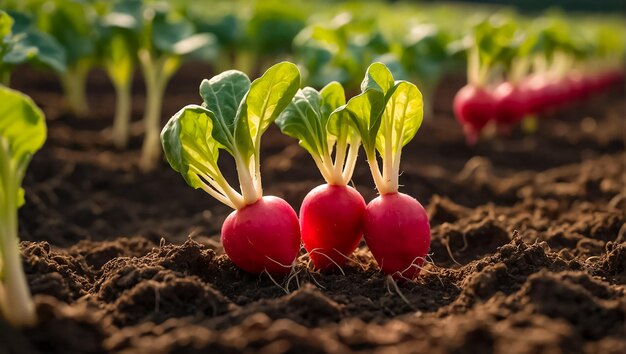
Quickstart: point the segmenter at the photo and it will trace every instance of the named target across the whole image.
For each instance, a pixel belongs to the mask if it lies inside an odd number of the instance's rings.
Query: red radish
[[[226,219],[222,227],[222,241],[225,252],[236,266],[244,270],[253,273],[285,274],[290,272],[300,248],[300,230],[297,215],[291,206],[282,199],[271,196],[263,196],[260,168],[261,136],[289,104],[300,86],[300,72],[295,64],[283,62],[271,67],[259,78],[252,82],[244,73],[234,70],[229,70],[201,83],[200,94],[204,102],[200,105],[187,105],[170,119],[161,133],[161,140],[167,161],[174,170],[180,173],[190,186],[204,191],[219,201],[235,210]],[[219,160],[219,148],[231,154],[235,163],[240,191],[232,187],[221,171]]]
[[[334,267],[336,265],[342,266],[346,261],[346,255],[350,255],[356,248],[362,236],[363,220],[366,205],[362,196],[353,187],[342,185],[331,185],[325,184],[315,188],[305,197],[300,210],[300,221],[303,245],[309,253],[315,267],[323,270]]]
[[[418,275],[426,257],[430,244],[430,229],[428,217],[424,208],[416,199],[402,193],[393,193],[380,196],[371,201],[367,206],[365,216],[365,241],[384,273],[392,275],[397,278],[405,278],[412,279]]]
[[[353,188],[346,185],[351,179],[360,145],[360,140],[354,129],[347,124],[329,124],[330,119],[338,108],[345,105],[345,91],[339,82],[333,82],[319,91],[309,87],[299,90],[288,107],[278,118],[276,122],[282,132],[300,140],[301,145],[311,154],[327,184],[316,187],[305,198],[300,210],[300,223],[303,243],[315,268],[325,270],[343,266],[358,244],[362,236],[362,227],[365,204],[363,197]]]
[[[291,270],[291,266],[300,248],[300,232],[297,215],[293,209],[285,200],[272,196],[265,196],[253,204],[232,212],[226,219],[222,227],[222,241],[224,249],[234,264],[246,271],[253,273],[260,273],[265,270],[272,274],[288,274]]]
[[[561,88],[555,83],[546,78],[546,77],[542,75],[540,76],[536,76],[532,78],[525,83],[529,98],[529,105],[535,113],[543,113],[551,110],[555,108],[562,94]]]
[[[362,85],[362,93],[354,97],[340,110],[342,114],[337,116],[349,118],[348,122],[354,126],[361,138],[373,179],[380,196],[371,201],[366,207],[364,219],[364,239],[382,271],[393,278],[414,279],[420,272],[430,244],[430,230],[428,217],[423,207],[414,198],[398,192],[402,148],[412,140],[421,125],[423,117],[423,103],[421,93],[414,84],[401,80],[395,81],[389,69],[383,63],[373,63],[368,69]],[[379,120],[379,124],[370,124],[372,117]],[[381,110],[372,111],[372,107],[385,107]],[[382,161],[382,170],[378,160],[378,155]]]
[[[469,144],[473,145],[476,141],[480,132],[489,121],[492,120],[496,113],[496,106],[495,101],[490,93],[483,88],[472,85],[466,85],[457,93],[454,99],[453,106],[454,112],[457,119],[463,126],[466,137]]]
[[[525,115],[529,113],[528,105],[529,105],[528,93],[520,86],[511,84],[510,82],[503,82],[494,90],[493,97],[496,103],[496,110],[495,119],[498,124],[503,125],[510,125],[519,121],[524,118]]]
[[[586,93],[585,90],[585,84],[583,79],[581,75],[573,75],[565,79],[569,88],[569,93],[568,102],[574,103],[579,100],[584,98]]]

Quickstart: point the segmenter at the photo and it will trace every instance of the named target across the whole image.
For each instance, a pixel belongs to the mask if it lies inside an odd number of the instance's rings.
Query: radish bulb
[[[353,173],[361,140],[355,130],[348,125],[338,126],[329,126],[329,119],[339,107],[345,105],[345,94],[342,86],[337,82],[332,82],[320,91],[307,87],[298,91],[290,104],[278,118],[276,122],[282,132],[299,140],[300,144],[310,153],[326,183],[315,188],[305,197],[300,210],[300,224],[303,243],[315,268],[322,270],[328,270],[343,266],[362,238],[363,218],[365,211],[365,201],[358,191],[347,185]]]
[[[260,138],[269,126],[287,106],[296,93],[300,84],[300,72],[293,63],[284,62],[272,66],[263,76],[251,83],[245,74],[236,70],[227,71],[208,80],[203,80],[200,86],[200,94],[204,101],[202,105],[187,105],[171,118],[161,133],[161,139],[167,160],[173,169],[180,173],[190,186],[201,189],[221,202],[235,209],[227,218],[222,227],[222,240],[225,252],[235,265],[248,272],[257,273],[285,274],[290,272],[300,247],[300,233],[297,215],[288,203],[279,198],[270,196],[263,197],[260,170]],[[224,177],[218,164],[219,149],[225,150],[233,156],[237,170],[240,192],[234,189]]]
[[[379,196],[370,202],[367,207],[365,221],[366,241],[382,270],[387,274],[397,274],[407,278],[412,279],[418,275],[429,248],[430,240],[430,233],[428,217],[424,208],[416,199],[402,193],[392,193]],[[390,235],[394,241],[390,242],[389,237],[384,235]]]
[[[289,271],[296,255],[300,249],[299,226],[297,216],[292,207],[285,200],[272,196],[264,196],[255,203],[232,212],[225,220],[222,229],[222,241],[224,249],[234,263],[244,270],[253,273],[260,273],[265,270],[272,274],[282,274]]]
[[[400,160],[402,148],[414,137],[422,122],[423,116],[422,95],[416,86],[406,81],[395,81],[390,71],[382,63],[374,63],[368,69],[361,87],[363,93],[352,98],[346,106],[340,108],[331,118],[331,126],[351,125],[360,135],[373,178],[380,195],[367,205],[364,218],[364,238],[378,264],[384,273],[398,279],[414,279],[420,272],[430,245],[430,230],[428,218],[424,209],[417,200],[398,191],[399,183]],[[382,158],[382,172],[379,165],[377,155]]]
[[[453,109],[457,120],[463,127],[468,145],[474,145],[476,142],[480,133],[487,123],[495,117],[497,108],[496,103],[490,92],[483,88],[468,84],[461,89],[455,96],[453,103]]]
[[[529,102],[527,92],[521,87],[510,82],[504,82],[497,86],[493,93],[493,97],[496,109],[495,116],[495,120],[498,125],[504,127],[508,127],[522,120],[530,111],[528,108]]]

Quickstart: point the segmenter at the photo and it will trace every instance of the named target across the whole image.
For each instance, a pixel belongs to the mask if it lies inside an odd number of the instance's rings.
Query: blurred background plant
[[[254,78],[278,61],[289,60],[298,64],[303,76],[303,84],[319,89],[334,80],[344,85],[349,97],[358,92],[362,74],[372,62],[379,61],[387,65],[395,77],[416,83],[424,95],[425,119],[432,119],[437,88],[443,77],[468,73],[469,81],[494,89],[501,84],[527,82],[530,87],[543,87],[552,81],[588,82],[577,89],[591,91],[590,86],[602,87],[618,81],[623,71],[626,26],[623,16],[613,14],[621,1],[605,0],[600,7],[593,0],[571,1],[481,1],[483,7],[472,1],[441,4],[431,1],[342,1],[264,0],[210,1],[173,0],[169,2],[142,0],[5,0],[0,25],[2,38],[0,72],[3,82],[8,82],[13,67],[25,63],[56,72],[64,91],[68,112],[77,117],[89,117],[88,95],[85,84],[90,70],[103,67],[113,83],[117,99],[112,142],[117,148],[124,149],[128,144],[133,95],[132,78],[140,72],[146,87],[146,100],[143,122],[144,140],[140,165],[145,170],[151,170],[160,157],[158,133],[162,125],[161,108],[168,82],[185,61],[194,61],[208,64],[214,74],[230,69],[242,70]],[[523,113],[524,117],[540,114],[559,106],[557,97],[546,104],[536,101],[537,109]],[[566,12],[562,10],[586,10],[585,14]],[[210,76],[211,72],[204,72],[200,78]],[[506,3],[509,7],[492,5]]]

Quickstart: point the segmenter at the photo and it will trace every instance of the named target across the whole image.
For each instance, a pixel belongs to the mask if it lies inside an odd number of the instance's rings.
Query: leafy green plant
[[[343,87],[337,82],[332,82],[319,91],[307,86],[297,92],[292,102],[279,117],[276,122],[282,132],[299,140],[301,146],[309,152],[327,183],[333,185],[346,185],[351,178],[360,146],[360,139],[352,127],[347,125],[335,127],[338,129],[331,131],[328,124],[330,117],[334,110],[345,104],[345,95]]]
[[[132,81],[134,72],[138,62],[137,53],[139,49],[140,33],[142,26],[142,0],[137,0],[115,1],[110,10],[100,20],[98,51],[100,60],[112,82],[116,93],[116,103],[113,127],[113,142],[119,149],[127,147],[129,136],[129,128],[132,110]]]
[[[300,74],[295,64],[284,62],[270,67],[265,74],[251,83],[248,77],[240,71],[227,71],[201,83],[200,88],[203,105],[187,105],[172,117],[162,131],[161,138],[167,161],[175,171],[179,172],[191,187],[203,190],[214,198],[236,210],[227,219],[222,228],[222,238],[225,250],[233,262],[243,269],[250,272],[259,273],[265,270],[275,273],[287,273],[299,250],[300,238],[297,216],[287,203],[277,197],[263,197],[260,168],[261,137],[266,130],[289,104],[300,84]],[[220,149],[224,150],[234,158],[241,192],[231,186],[224,176],[218,163]]]
[[[96,62],[96,47],[97,39],[96,22],[97,18],[95,10],[86,2],[66,0],[55,0],[46,2],[45,6],[41,6],[37,16],[38,22],[38,27],[56,39],[65,50],[67,70],[62,73],[60,77],[69,110],[77,116],[84,117],[88,115],[89,109],[86,91],[86,85],[87,75]]]
[[[53,70],[58,73],[62,73],[65,69],[65,53],[56,40],[50,36],[36,29],[33,23],[29,17],[23,14],[15,12],[8,13],[0,10],[0,83],[8,86],[10,82],[11,73],[16,66],[28,62],[38,66],[42,66]]]
[[[412,139],[421,125],[423,117],[423,105],[421,93],[414,84],[402,80],[394,81],[393,75],[383,63],[373,63],[368,69],[361,86],[362,93],[352,98],[332,116],[329,122],[329,130],[336,134],[348,123],[359,133],[376,186],[381,195],[398,191],[398,182],[401,152],[403,147]],[[382,160],[382,172],[377,159],[377,152]]]
[[[21,185],[27,167],[32,155],[42,146],[46,138],[46,128],[43,114],[30,98],[18,92],[0,85],[0,146],[0,311],[6,320],[10,323],[17,326],[32,325],[37,320],[34,307],[23,270],[19,247],[17,210],[24,202],[24,192]]]
[[[243,50],[247,47],[251,49],[253,53],[252,59],[255,67],[253,72],[259,73],[270,65],[291,52],[293,40],[298,33],[304,28],[306,19],[306,14],[301,8],[283,1],[267,0],[267,1],[257,1],[252,10],[252,15],[246,23],[243,42]]]
[[[430,244],[430,231],[428,217],[423,207],[416,199],[399,192],[400,161],[402,148],[411,141],[420,127],[423,119],[423,107],[422,96],[418,88],[412,83],[401,80],[396,81],[388,68],[383,63],[374,63],[369,66],[361,86],[361,93],[350,100],[333,114],[329,123],[331,131],[337,132],[343,125],[351,125],[360,135],[373,178],[380,195],[369,203],[365,209],[363,232],[365,240],[377,262],[385,273],[394,277],[413,279],[420,271]],[[379,164],[377,154],[382,158],[382,172]]]
[[[366,20],[356,21],[351,13],[344,12],[333,18],[330,22],[314,24],[303,29],[294,40],[294,46],[296,54],[304,69],[305,81],[312,86],[321,87],[332,81],[338,81],[347,86],[349,91],[358,86],[360,73],[377,57],[389,52],[389,45],[381,32],[371,28],[376,26],[373,21]]]
[[[317,187],[307,194],[300,209],[300,223],[303,242],[316,268],[322,269],[344,265],[350,254],[356,249],[362,236],[363,216],[366,204],[363,198],[356,189],[348,186],[355,166],[361,138],[351,125],[343,124],[331,130],[328,123],[331,116],[345,104],[346,100],[343,87],[336,81],[327,85],[320,92],[308,86],[298,91],[289,105],[278,118],[276,122],[283,133],[298,139],[301,146],[309,152],[327,183]]]
[[[157,6],[152,6],[144,8],[143,15],[143,26],[140,47],[138,55],[140,65],[146,85],[146,105],[144,116],[145,135],[141,154],[140,167],[144,170],[152,170],[155,166],[161,153],[159,137],[162,102],[167,83],[179,68],[184,60],[194,58],[209,60],[213,59],[217,54],[216,38],[210,33],[196,33],[192,22],[175,13],[168,12],[167,7]]]

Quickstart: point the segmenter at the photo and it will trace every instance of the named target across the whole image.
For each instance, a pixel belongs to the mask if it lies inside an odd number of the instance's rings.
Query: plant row
[[[626,45],[624,34],[609,26],[598,26],[594,45],[575,40],[569,33],[571,27],[557,18],[544,19],[526,28],[518,26],[516,22],[504,16],[498,15],[486,19],[474,26],[468,39],[468,84],[457,93],[454,100],[454,111],[459,122],[463,125],[468,143],[473,144],[483,129],[490,123],[495,124],[500,132],[507,133],[516,124],[524,120],[533,121],[537,115],[543,115],[572,106],[598,93],[616,88],[623,89],[624,81],[624,49]],[[535,124],[526,124],[529,128]]]
[[[166,157],[172,168],[180,173],[190,186],[204,191],[235,210],[224,222],[221,234],[224,250],[234,264],[249,272],[256,273],[285,274],[291,271],[302,242],[315,268],[323,270],[343,266],[363,237],[383,272],[396,278],[412,279],[419,274],[430,244],[430,229],[426,212],[417,200],[398,191],[402,148],[413,138],[422,123],[423,109],[422,95],[415,85],[403,80],[397,80],[383,63],[373,63],[366,71],[359,94],[346,101],[343,85],[333,81],[319,91],[311,87],[300,88],[301,76],[297,66],[288,61],[271,66],[260,78],[252,81],[241,71],[230,70],[203,81],[200,86],[201,105],[187,105],[173,116],[162,131],[161,138]],[[260,144],[263,133],[274,121],[283,133],[299,140],[300,145],[310,153],[326,183],[309,192],[301,205],[299,219],[292,207],[280,198],[263,195],[260,167]],[[379,195],[367,205],[358,191],[348,185],[357,162],[358,152],[362,145]],[[233,187],[223,175],[218,161],[220,152],[225,152],[233,157],[238,176],[238,189]]]
[[[12,68],[25,61],[50,69],[59,75],[69,109],[77,116],[90,115],[84,87],[90,69],[98,66],[106,69],[115,89],[117,101],[113,123],[113,142],[120,149],[128,144],[132,101],[132,79],[135,71],[141,71],[146,88],[146,99],[143,121],[145,134],[140,165],[145,170],[153,169],[160,157],[158,136],[164,92],[170,79],[186,60],[209,62],[217,72],[235,68],[256,77],[272,63],[286,59],[297,63],[305,83],[318,89],[333,81],[342,83],[350,96],[358,91],[361,74],[372,61],[384,62],[396,78],[418,83],[424,96],[426,116],[432,116],[434,92],[442,76],[449,72],[462,71],[467,62],[469,86],[460,96],[455,109],[471,143],[487,123],[493,120],[505,131],[522,116],[534,115],[563,105],[569,96],[588,95],[598,91],[602,80],[617,81],[624,58],[624,24],[612,18],[570,17],[559,14],[549,14],[533,20],[508,12],[490,18],[490,11],[472,9],[472,16],[467,16],[468,9],[461,6],[432,7],[371,1],[365,4],[297,1],[216,1],[209,7],[202,2],[180,0],[163,3],[139,0],[12,0],[6,0],[7,14],[0,15],[0,78],[7,85]],[[546,99],[544,91],[557,98]]]
[[[398,191],[402,148],[414,137],[422,122],[423,106],[421,93],[413,83],[396,79],[383,63],[374,63],[368,68],[361,85],[361,93],[347,100],[342,84],[334,81],[318,91],[311,87],[301,88],[301,73],[294,63],[282,62],[271,67],[259,78],[252,82],[244,72],[231,70],[202,81],[200,87],[201,105],[187,105],[172,117],[161,132],[161,141],[167,159],[173,169],[180,173],[190,186],[202,190],[235,210],[224,221],[221,234],[224,250],[235,265],[248,272],[278,275],[290,273],[303,243],[315,268],[321,270],[342,267],[363,238],[383,271],[394,278],[412,280],[419,274],[430,244],[430,229],[427,213],[417,200]],[[0,85],[0,193],[0,313],[13,325],[22,326],[35,324],[36,316],[19,255],[17,210],[24,202],[24,192],[21,185],[30,158],[44,143],[46,136],[45,120],[42,112],[27,96]],[[277,197],[263,195],[260,160],[261,136],[274,121],[284,134],[295,137],[312,157],[326,182],[309,193],[301,205],[299,218],[287,202]],[[379,195],[367,205],[358,191],[348,185],[357,162],[358,152],[362,145]],[[225,178],[218,162],[221,151],[233,157],[238,177],[238,188],[233,187]]]

